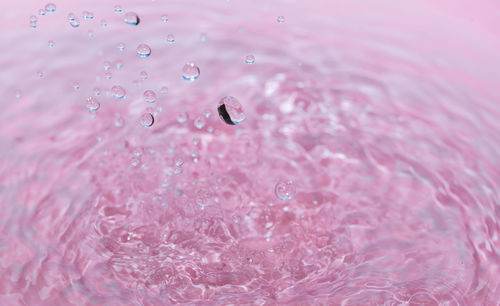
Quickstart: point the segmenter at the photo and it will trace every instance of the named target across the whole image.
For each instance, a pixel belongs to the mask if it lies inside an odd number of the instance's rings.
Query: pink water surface
[[[45,6],[46,1],[1,1],[0,40],[0,305],[168,305],[172,304],[343,305],[500,305],[500,88],[500,8],[496,1],[297,0],[257,1],[230,0],[82,1],[56,1],[57,11],[38,17],[37,28],[29,28],[29,17]],[[227,95],[238,98],[247,119],[239,125],[227,125],[217,117],[218,101]],[[280,200],[275,193],[276,183],[290,180],[296,190],[291,201]],[[189,83],[182,78],[182,67],[192,61],[202,70],[198,79]],[[141,17],[138,27],[125,24],[122,17],[131,10]],[[150,45],[151,56],[142,59],[135,52],[140,43]],[[99,111],[89,113],[85,103],[90,96],[100,101]],[[152,127],[141,126],[141,115],[151,112],[155,119]],[[126,90],[126,98],[116,100],[110,88],[119,85]],[[69,12],[75,13],[82,25],[73,29],[66,18]],[[157,96],[156,103],[144,103],[143,92],[153,90]],[[94,20],[83,20],[82,11],[93,12]],[[255,55],[255,64],[245,64],[246,55]],[[113,12],[116,4],[122,5],[122,13]],[[175,36],[174,44],[167,41],[168,33]],[[277,23],[277,16],[285,16],[285,23]],[[122,52],[117,47],[121,41],[126,45]],[[179,122],[186,112],[189,120]]]

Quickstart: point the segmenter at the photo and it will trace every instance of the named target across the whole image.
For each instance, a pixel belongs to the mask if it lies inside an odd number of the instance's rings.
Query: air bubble
[[[98,100],[92,97],[88,97],[86,103],[87,109],[90,111],[97,111],[100,107],[100,103],[97,101]]]
[[[71,20],[69,24],[74,28],[76,28],[80,26],[80,22],[79,18],[74,18],[74,20]]]
[[[30,21],[33,22],[37,22],[38,19],[37,18],[35,15],[31,15],[30,17]]]
[[[71,14],[70,12],[67,16],[68,21],[72,21],[75,20],[76,16],[75,14],[71,12]]]
[[[140,121],[142,126],[143,125],[145,127],[151,127],[154,123],[154,118],[152,114],[150,113],[145,113],[141,116]]]
[[[101,93],[101,89],[97,87],[93,89],[94,94],[95,96],[99,96]]]
[[[248,64],[253,64],[255,61],[255,56],[253,55],[247,55],[245,58],[245,62]]]
[[[101,21],[101,26],[103,27],[107,27],[107,21],[103,19]]]
[[[144,101],[148,103],[153,103],[155,102],[157,97],[156,93],[152,90],[147,90],[143,93]]]
[[[283,16],[278,16],[277,18],[277,22],[280,23],[284,23],[285,21],[285,17]]]
[[[122,68],[123,64],[120,60],[119,60],[115,62],[115,66],[117,70],[118,68],[118,70]]]
[[[141,44],[137,47],[136,51],[139,56],[145,58],[143,57],[147,57],[151,54],[151,50],[149,46],[145,44]]]
[[[275,194],[278,198],[279,199],[285,201],[291,200],[294,196],[296,192],[296,188],[295,185],[292,180],[281,180],[283,181],[278,182],[275,187]]]
[[[182,71],[183,75],[182,76],[185,80],[189,81],[193,81],[197,79],[198,78],[200,74],[200,70],[198,66],[191,62],[184,64]]]
[[[234,125],[238,124],[242,122],[247,118],[243,110],[241,105],[237,99],[231,96],[226,96],[219,101],[218,105],[218,109],[219,117],[226,123],[230,125]]]
[[[147,80],[148,78],[148,73],[146,71],[142,71],[141,70],[140,75],[141,80]]]
[[[91,30],[88,31],[88,36],[89,38],[93,38],[94,36],[94,32]]]
[[[168,93],[168,88],[167,86],[163,86],[161,87],[159,92],[164,95]]]
[[[47,12],[43,9],[39,9],[38,12],[40,16],[44,16],[46,13]]]
[[[124,51],[125,47],[125,44],[123,42],[119,42],[121,43],[118,43],[117,48],[119,51]]]
[[[139,24],[140,20],[139,16],[135,13],[133,12],[129,12],[124,15],[124,21],[126,24],[133,25],[135,26]]]
[[[109,61],[105,61],[103,65],[105,71],[108,71],[111,67],[111,63]]]
[[[175,41],[175,36],[172,34],[168,34],[167,37],[167,42],[172,43],[176,42]]]
[[[185,123],[188,119],[189,117],[187,112],[181,112],[179,113],[178,113],[177,117],[177,121],[180,123]]]
[[[54,47],[55,43],[53,40],[49,40],[48,42],[48,46],[50,47]]]
[[[79,82],[73,82],[72,86],[74,90],[78,90],[80,87],[80,86]]]
[[[122,86],[116,85],[114,86],[112,86],[111,91],[113,96],[117,99],[123,99],[126,95],[126,91]]]
[[[161,19],[162,21],[162,22],[166,23],[168,20],[168,16],[166,15],[162,15]]]
[[[109,80],[110,79],[112,78],[112,73],[110,72],[106,72],[104,75],[105,78]]]
[[[91,12],[87,11],[83,11],[82,13],[82,17],[85,19],[89,20],[94,19],[94,14]]]
[[[53,3],[47,3],[45,6],[45,11],[48,12],[55,12],[56,10],[56,5]]]
[[[114,11],[117,13],[121,13],[122,11],[122,7],[119,5],[115,5],[114,7]]]
[[[205,126],[206,122],[205,117],[200,115],[196,117],[193,123],[194,123],[194,125],[197,129],[201,129]]]

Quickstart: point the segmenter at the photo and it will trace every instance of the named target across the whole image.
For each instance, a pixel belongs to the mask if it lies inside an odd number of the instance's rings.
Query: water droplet
[[[94,14],[91,12],[87,11],[83,11],[82,13],[82,17],[85,19],[89,20],[94,19]]]
[[[177,117],[177,121],[180,123],[184,123],[188,120],[188,116],[189,117],[187,112],[182,112],[178,113]]]
[[[154,123],[154,118],[152,114],[150,113],[145,113],[141,116],[140,121],[142,126],[143,125],[145,127],[151,127]]]
[[[121,13],[122,11],[122,7],[119,5],[115,5],[114,7],[114,11],[117,13]]]
[[[67,16],[68,21],[72,21],[75,20],[76,16],[74,13],[70,12]]]
[[[153,103],[155,102],[157,97],[156,93],[152,90],[146,90],[143,95],[144,97],[144,101],[148,103]]]
[[[112,86],[111,91],[113,96],[117,99],[122,99],[126,96],[126,92],[124,88],[122,86],[116,85],[114,86]]]
[[[206,122],[205,117],[200,115],[201,116],[197,116],[194,121],[194,125],[197,129],[201,129],[205,126]]]
[[[93,38],[94,36],[94,32],[91,30],[88,31],[88,36],[89,38]]]
[[[184,162],[182,158],[180,157],[176,157],[174,161],[176,166],[180,167],[181,166],[182,166]]]
[[[106,72],[104,75],[105,78],[109,80],[110,79],[112,78],[112,73],[110,72]]]
[[[218,110],[219,116],[226,124],[233,125],[238,124],[242,122],[246,119],[246,115],[244,113],[241,105],[237,99],[231,96],[226,96],[219,101],[218,106]]]
[[[46,13],[47,12],[43,9],[39,9],[38,12],[40,16],[44,16]]]
[[[89,97],[88,99],[87,97],[86,105],[89,111],[97,111],[100,107],[100,103],[93,97]]]
[[[129,12],[124,15],[124,21],[126,24],[133,25],[135,26],[139,24],[140,20],[139,16],[134,12]]]
[[[56,10],[56,5],[52,3],[47,3],[45,6],[45,11],[48,12],[55,12]]]
[[[120,51],[124,51],[125,47],[125,44],[122,42],[121,42],[117,45],[117,49]]]
[[[248,64],[253,64],[255,61],[255,56],[251,55],[247,55],[245,58],[245,62]]]
[[[168,93],[168,87],[166,86],[162,86],[160,89],[160,94],[164,94],[164,95]]]
[[[136,50],[137,54],[141,57],[147,57],[151,54],[151,50],[149,46],[145,44],[140,44],[137,48]]]
[[[167,37],[167,42],[172,43],[176,42],[175,41],[175,36],[172,34],[168,34]]]
[[[120,116],[122,115],[116,114],[115,116],[114,123],[116,127],[122,127],[124,123],[124,119]]]
[[[110,69],[111,65],[112,64],[108,61],[105,61],[104,63],[104,67],[103,65],[105,71],[108,71]]]
[[[101,26],[103,27],[107,27],[107,21],[103,19],[101,21]]]
[[[73,85],[72,85],[74,89],[74,90],[78,90],[80,87],[80,86],[79,82],[73,82]]]
[[[148,73],[145,71],[141,71],[140,74],[140,78],[143,80],[147,80],[148,78]]]
[[[37,22],[35,21],[30,21],[30,23],[29,24],[31,28],[36,28],[37,26]]]
[[[206,118],[210,118],[212,114],[210,110],[208,109],[207,108],[204,112],[204,114]]]
[[[55,43],[53,40],[49,40],[48,42],[48,46],[50,47],[54,47]]]
[[[165,24],[168,20],[168,16],[166,15],[162,15],[161,19]]]
[[[30,17],[30,21],[35,22],[37,22],[38,19],[37,18],[35,15],[31,15]]]
[[[74,20],[70,21],[70,25],[74,28],[78,27],[80,26],[80,22],[79,18],[74,18]]]
[[[184,79],[188,81],[192,81],[196,80],[199,76],[200,74],[200,70],[198,66],[191,62],[184,64],[182,71],[183,75],[182,75]]]
[[[285,21],[285,17],[283,16],[278,16],[277,18],[277,22],[280,23],[284,23]]]
[[[200,39],[202,42],[206,42],[207,40],[207,34],[205,33],[201,33],[200,35]]]
[[[290,180],[283,180],[279,182],[278,182],[275,187],[275,195],[281,200],[286,201],[291,200],[294,196],[296,192],[296,188],[294,183]]]

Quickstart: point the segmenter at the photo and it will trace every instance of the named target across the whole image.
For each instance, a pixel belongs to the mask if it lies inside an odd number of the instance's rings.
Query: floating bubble
[[[30,21],[30,23],[29,24],[31,28],[36,28],[37,26],[37,22],[35,21]]]
[[[111,65],[112,64],[108,61],[105,61],[104,63],[104,67],[103,65],[105,71],[108,71],[110,69]]]
[[[105,78],[109,80],[110,79],[112,78],[112,73],[110,72],[106,72],[104,75]]]
[[[55,12],[56,10],[56,5],[53,3],[47,3],[45,6],[45,11],[48,12]]]
[[[248,64],[253,64],[255,61],[255,56],[253,55],[247,55],[245,58],[245,62]]]
[[[102,27],[107,27],[107,21],[103,19],[100,21]]]
[[[94,14],[92,12],[88,11],[83,11],[82,13],[82,17],[85,19],[89,20],[94,19]]]
[[[74,28],[78,27],[80,26],[80,22],[79,18],[74,18],[74,20],[70,21],[70,25]]]
[[[38,20],[38,19],[35,15],[31,15],[30,17],[30,21],[33,22],[37,22]]]
[[[116,114],[115,116],[114,123],[116,127],[122,127],[124,123],[124,119],[122,118],[120,114]]]
[[[230,125],[234,125],[238,124],[242,122],[246,119],[246,116],[239,101],[235,98],[231,96],[226,96],[219,101],[218,105],[218,109],[219,117],[226,123]]]
[[[86,102],[86,106],[89,111],[97,111],[100,107],[100,103],[93,97],[89,97]]]
[[[118,43],[117,48],[119,51],[124,51],[125,47],[125,44],[123,42],[119,42],[121,43]]]
[[[38,12],[40,16],[44,16],[46,13],[47,12],[43,9],[39,9]]]
[[[143,125],[145,127],[151,127],[154,123],[154,118],[152,114],[150,113],[145,113],[141,116],[140,121],[141,125]]]
[[[124,88],[122,86],[116,85],[114,86],[112,86],[111,91],[113,96],[117,99],[122,99],[126,96],[126,92]]]
[[[168,87],[166,86],[162,86],[160,89],[160,94],[167,94],[168,92]]]
[[[114,7],[114,11],[117,13],[121,13],[122,11],[122,7],[119,5],[115,5]]]
[[[88,31],[88,36],[89,38],[93,38],[94,36],[94,32],[91,30]]]
[[[294,196],[296,192],[296,188],[295,185],[292,180],[281,180],[283,181],[278,182],[275,187],[275,194],[278,198],[279,199],[285,201],[291,200]]]
[[[95,96],[99,96],[101,93],[101,89],[97,87],[93,89],[94,94]]]
[[[277,18],[277,22],[280,23],[284,23],[285,21],[285,17],[283,16],[278,16]]]
[[[118,68],[118,70],[122,68],[123,66],[123,65],[122,61],[119,60],[115,62],[115,66],[117,70]]]
[[[145,71],[141,71],[140,74],[140,78],[143,80],[147,80],[148,78],[148,73]]]
[[[37,74],[39,78],[42,78],[43,76],[43,72],[39,71],[38,70]]]
[[[191,62],[187,62],[183,67],[182,71],[183,75],[182,76],[185,80],[189,81],[193,81],[197,79],[198,78],[200,74],[200,70],[198,66]]]
[[[55,43],[53,40],[49,40],[48,42],[48,46],[50,47],[54,47]]]
[[[68,21],[72,21],[75,20],[76,16],[74,13],[70,12],[71,13],[68,13],[67,17]]]
[[[133,25],[135,26],[139,24],[140,20],[139,16],[134,12],[129,12],[124,15],[124,21],[126,24]]]
[[[188,116],[189,117],[187,112],[181,112],[177,114],[177,121],[180,123],[184,123],[188,120]]]
[[[151,50],[149,46],[145,44],[140,44],[137,48],[136,50],[137,54],[141,57],[147,57],[151,54]]]
[[[153,103],[155,102],[157,97],[156,93],[152,90],[147,90],[143,93],[144,101],[148,103]]]
[[[80,86],[79,82],[73,82],[72,87],[73,85],[74,90],[78,90],[80,87]]]
[[[210,118],[212,114],[212,113],[209,109],[205,109],[207,110],[204,110],[204,115],[206,118]]]
[[[205,117],[200,115],[195,118],[193,123],[194,125],[197,129],[201,129],[205,126],[206,122]]]
[[[165,24],[168,20],[168,16],[166,15],[162,15],[161,19]]]
[[[172,34],[168,34],[167,37],[167,42],[172,43],[176,42],[175,41],[175,36]]]

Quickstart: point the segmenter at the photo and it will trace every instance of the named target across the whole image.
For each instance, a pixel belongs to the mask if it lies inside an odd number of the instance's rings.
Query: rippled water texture
[[[310,305],[497,305],[500,298],[499,256],[500,184],[500,68],[499,9],[494,1],[292,1],[191,1],[56,1],[56,12],[37,13],[48,3],[33,1],[3,1],[0,37],[0,305],[118,305],[219,304]],[[229,115],[228,125],[218,117],[219,101],[226,96],[234,97],[242,106]],[[134,11],[139,17],[137,25],[124,23],[124,15]],[[149,46],[151,54],[137,55],[140,44]]]

